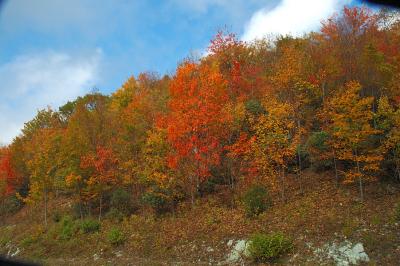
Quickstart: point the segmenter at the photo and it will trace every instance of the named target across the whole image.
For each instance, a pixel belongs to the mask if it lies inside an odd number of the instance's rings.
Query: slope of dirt
[[[277,195],[272,194],[274,204],[268,211],[253,219],[247,218],[237,199],[235,205],[223,199],[222,195],[216,194],[199,200],[193,209],[187,204],[182,204],[176,213],[160,217],[149,214],[136,214],[117,222],[103,219],[99,232],[88,234],[77,232],[71,239],[63,240],[59,238],[59,225],[53,221],[44,229],[41,209],[25,206],[20,212],[3,220],[0,230],[0,254],[15,254],[15,258],[25,259],[51,265],[149,265],[228,264],[226,260],[231,248],[228,244],[234,240],[245,239],[257,232],[282,232],[293,239],[295,247],[292,252],[270,264],[285,265],[330,265],[334,262],[328,259],[322,261],[315,254],[314,250],[328,243],[347,240],[356,243],[362,243],[370,259],[369,265],[396,265],[400,260],[400,222],[394,218],[394,208],[400,201],[400,185],[393,183],[378,182],[366,184],[366,198],[364,202],[359,202],[357,187],[352,185],[336,187],[332,177],[327,174],[316,174],[307,170],[302,181],[303,193],[299,193],[299,182],[295,176],[288,178],[287,203],[282,203]],[[108,236],[110,230],[115,227],[123,232],[125,241],[117,246],[110,244]],[[68,212],[70,201],[64,198],[52,201],[50,210],[61,212]],[[252,264],[251,260],[245,260],[238,263]]]

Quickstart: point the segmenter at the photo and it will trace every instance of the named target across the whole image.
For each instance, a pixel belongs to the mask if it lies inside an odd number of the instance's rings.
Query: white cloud
[[[241,40],[248,41],[261,38],[269,34],[290,34],[296,36],[301,35],[312,30],[316,30],[320,25],[321,20],[328,18],[335,12],[341,9],[342,6],[351,2],[351,0],[305,0],[301,1],[297,0],[282,0],[279,5],[272,9],[264,8],[255,12],[246,26]]]
[[[87,92],[99,81],[98,74],[98,69],[102,54],[101,50],[98,49],[88,55],[74,56],[64,53],[52,52],[30,55],[20,55],[10,62],[0,65],[0,79],[2,82],[0,89],[0,125],[0,142],[9,143],[20,131],[23,126],[23,124],[35,116],[38,109],[42,109],[49,105],[55,108],[74,98]]]

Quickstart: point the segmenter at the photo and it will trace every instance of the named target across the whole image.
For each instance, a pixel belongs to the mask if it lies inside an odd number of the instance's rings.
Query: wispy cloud
[[[73,56],[69,54],[51,51],[43,53],[30,55],[20,55],[10,62],[0,65],[0,79],[2,83],[0,90],[1,97],[0,104],[0,142],[7,143],[11,141],[20,131],[24,123],[33,117],[38,109],[44,108],[49,105],[55,108],[72,99],[90,90],[99,81],[98,72],[98,67],[103,53],[98,49],[87,55]]]
[[[284,35],[289,34],[296,36],[301,35],[312,30],[318,29],[320,25],[321,20],[327,18],[335,12],[339,10],[342,6],[351,2],[351,0],[305,0],[301,1],[297,0],[282,0],[279,5],[278,5],[272,9],[268,8],[264,8],[255,12],[245,27],[245,30],[242,39],[246,41],[250,41],[256,39],[261,38],[269,34],[280,34]]]

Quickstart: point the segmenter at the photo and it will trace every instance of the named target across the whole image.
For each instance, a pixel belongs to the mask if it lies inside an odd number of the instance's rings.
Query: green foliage
[[[76,231],[76,226],[73,220],[70,216],[64,216],[60,223],[59,232],[58,238],[61,240],[68,240],[72,238]]]
[[[309,155],[309,159],[311,164],[314,169],[319,170],[323,170],[332,167],[332,160],[327,156],[329,152],[328,139],[329,141],[329,134],[324,131],[319,131],[317,132],[312,132],[306,142],[305,147]]]
[[[118,210],[121,213],[125,215],[129,214],[131,211],[131,194],[127,191],[125,189],[119,188],[112,192],[110,203],[111,207]]]
[[[157,214],[161,214],[166,212],[169,208],[169,200],[168,196],[163,193],[155,191],[150,191],[145,193],[144,193],[142,197],[142,200],[144,204],[150,206],[156,213]]]
[[[7,227],[0,227],[0,249],[13,239],[12,238],[13,234],[12,229],[10,226],[5,226]]]
[[[113,207],[107,212],[106,217],[108,219],[113,220],[121,222],[123,219],[125,215],[120,210],[116,208]]]
[[[251,99],[247,101],[246,100],[245,105],[246,111],[254,115],[259,115],[265,113],[266,110],[265,109],[259,100],[255,99]]]
[[[307,147],[310,148],[314,148],[319,150],[320,151],[325,151],[329,148],[326,142],[329,138],[329,134],[327,132],[323,131],[317,131],[319,132],[315,132],[311,133],[311,134],[307,141]]]
[[[298,155],[300,155],[301,160],[302,164],[302,166],[301,164],[302,169],[308,168],[309,166],[310,161],[309,157],[309,153],[306,146],[301,144],[299,144],[296,148],[296,152],[297,156],[296,161],[298,160]]]
[[[352,237],[360,226],[360,225],[359,221],[355,218],[354,217],[350,217],[350,218],[344,220],[344,223],[342,229],[342,234],[347,237]]]
[[[53,222],[57,223],[61,221],[62,217],[61,213],[57,211],[53,213],[52,218]]]
[[[119,229],[114,227],[108,233],[107,238],[110,244],[117,246],[123,244],[125,240],[125,236],[123,232]]]
[[[85,234],[92,233],[96,232],[100,230],[100,223],[98,220],[90,219],[84,219],[80,224],[80,231]]]
[[[21,240],[20,245],[23,247],[27,247],[33,244],[38,240],[36,239],[35,238],[31,236],[28,236],[26,237],[25,238]]]
[[[81,210],[82,212],[83,218],[89,214],[87,206],[84,204],[78,203],[80,202],[76,202],[72,204],[72,210],[71,208],[73,218],[76,219],[80,219],[81,217]]]
[[[217,185],[225,185],[226,180],[230,177],[224,177],[224,170],[226,169],[218,168],[213,168],[211,171],[212,175],[213,176],[209,178],[201,183],[199,189],[199,193],[203,196],[216,192],[216,189]]]
[[[251,258],[255,261],[260,262],[265,262],[273,260],[290,251],[293,247],[292,241],[282,233],[273,233],[268,235],[259,233],[254,235],[250,238],[248,250]]]
[[[396,205],[394,211],[394,217],[396,221],[400,221],[400,203],[399,203],[397,204]]]
[[[265,211],[270,205],[270,201],[267,189],[263,186],[259,185],[254,185],[246,192],[242,200],[245,208],[246,214],[251,217],[256,216]]]
[[[15,213],[19,210],[20,210],[23,205],[20,199],[19,199],[14,195],[10,195],[12,196],[8,196],[3,202],[0,202],[0,216],[5,215],[10,215]]]

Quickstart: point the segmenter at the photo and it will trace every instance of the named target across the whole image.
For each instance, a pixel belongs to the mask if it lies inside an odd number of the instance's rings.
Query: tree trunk
[[[195,190],[196,195],[199,195],[200,189],[200,179],[199,175],[196,175],[196,192]]]
[[[333,158],[334,162],[335,174],[336,186],[338,189],[339,185],[339,180],[337,168],[336,155],[335,151],[333,151],[334,155]]]
[[[83,220],[83,216],[82,203],[83,203],[82,200],[81,190],[79,184],[77,184],[77,189],[79,200],[79,205],[80,219]]]
[[[284,177],[285,173],[284,168],[282,165],[281,180],[281,184],[282,182],[281,187],[282,185],[281,192],[282,202],[285,203],[285,188]]]
[[[100,194],[99,205],[99,221],[101,221],[102,213],[102,193]]]
[[[303,189],[302,174],[302,166],[301,153],[300,149],[301,141],[301,126],[300,119],[298,119],[297,122],[299,132],[300,136],[300,144],[298,150],[298,166],[299,168],[298,172],[298,176],[300,184],[300,189],[302,195],[304,193]]]
[[[230,187],[232,190],[234,187],[234,177],[232,171],[232,163],[231,159],[226,159],[228,160],[227,163],[228,167],[227,168],[228,173],[227,174],[229,175],[229,179]]]
[[[47,229],[47,191],[48,190],[44,189],[44,214],[45,226]]]
[[[194,182],[193,178],[194,179],[192,175],[190,178],[190,181],[191,185],[190,183],[191,190],[190,188],[191,192],[191,203],[193,209],[194,206],[195,197],[194,192]]]
[[[373,95],[374,99],[372,103],[372,110],[375,114],[376,113],[375,100],[375,94],[373,91]],[[373,119],[373,128],[376,129],[377,129],[377,126],[376,117],[374,114]]]
[[[359,177],[359,184],[360,196],[362,203],[364,200],[363,189],[362,176],[360,168],[360,166],[358,158],[358,153],[356,148],[355,152],[356,156],[357,169]]]

